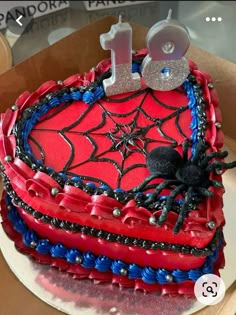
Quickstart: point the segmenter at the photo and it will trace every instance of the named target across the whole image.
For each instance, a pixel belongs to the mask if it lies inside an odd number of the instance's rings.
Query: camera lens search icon
[[[224,298],[225,292],[225,286],[224,282],[221,278],[216,275],[212,274],[208,274],[201,276],[196,282],[194,288],[194,292],[196,297],[199,302],[205,305],[213,305],[218,303]]]

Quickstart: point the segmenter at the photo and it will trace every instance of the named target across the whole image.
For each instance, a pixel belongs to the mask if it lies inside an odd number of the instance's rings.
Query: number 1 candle
[[[103,49],[107,50],[111,50],[111,68],[112,74],[110,78],[104,80],[103,84],[106,96],[114,95],[131,91],[135,91],[141,89],[141,84],[140,75],[137,73],[132,73],[132,29],[129,23],[122,23],[121,16],[119,16],[119,20],[117,24],[112,25],[110,31],[107,33],[100,35],[100,43]]]

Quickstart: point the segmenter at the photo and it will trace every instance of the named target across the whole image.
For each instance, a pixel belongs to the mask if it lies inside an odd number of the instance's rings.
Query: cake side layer
[[[210,255],[216,250],[216,245],[221,237],[220,229],[218,227],[212,240],[207,246],[202,248],[194,247],[185,244],[181,245],[174,243],[151,241],[145,238],[143,239],[138,235],[134,237],[127,236],[118,232],[118,234],[104,230],[103,228],[97,229],[93,227],[85,226],[70,222],[66,220],[62,220],[45,215],[37,211],[30,207],[18,197],[11,187],[9,191],[7,188],[8,195],[7,197],[8,201],[16,205],[25,218],[27,215],[27,220],[29,227],[33,228],[32,224],[40,224],[41,228],[41,236],[43,236],[43,229],[49,227],[53,230],[61,230],[66,231],[68,237],[71,233],[78,235],[83,234],[83,238],[92,236],[93,240],[104,243],[106,241],[113,243],[122,244],[128,247],[131,246],[147,250],[161,250],[162,252],[167,251],[184,254],[190,254],[196,257],[205,257]],[[6,189],[10,184],[4,183]],[[49,225],[44,225],[45,222]]]
[[[206,247],[212,239],[215,234],[217,227],[215,226],[210,229],[207,225],[209,219],[198,218],[193,216],[194,213],[199,214],[196,212],[192,212],[192,215],[186,219],[186,231],[184,227],[177,237],[173,234],[172,229],[177,216],[177,214],[171,213],[169,217],[174,221],[169,220],[169,224],[159,228],[149,224],[150,213],[146,213],[145,217],[142,212],[139,218],[136,213],[132,220],[122,224],[119,224],[120,220],[113,217],[112,212],[116,205],[110,206],[114,203],[111,199],[109,209],[111,213],[110,218],[106,215],[106,220],[102,220],[102,227],[100,224],[100,220],[97,220],[97,216],[92,216],[85,213],[84,209],[77,213],[70,214],[68,218],[68,212],[63,211],[57,212],[53,211],[54,215],[49,221],[52,225],[54,217],[58,223],[57,227],[60,223],[65,222],[65,225],[70,222],[76,224],[83,222],[82,226],[88,229],[91,228],[117,234],[145,240],[150,240],[154,242],[162,242],[174,244],[180,244],[192,246],[195,246],[200,249]],[[18,196],[14,194],[16,202],[21,208],[24,204],[26,209],[32,209],[27,212],[30,214],[33,208],[28,206],[27,202],[36,206],[37,210],[35,216],[38,217],[44,216],[48,217],[50,214],[50,208],[47,208],[48,203],[44,204],[43,200],[35,196],[32,201],[29,197],[25,198],[25,194],[23,193],[24,202],[19,199],[20,194],[19,192]],[[214,207],[215,212],[214,213],[215,222],[220,222],[218,227],[223,225],[224,221],[224,217],[222,217],[222,197],[217,192],[216,197],[208,200],[208,207],[210,208]],[[131,216],[137,208],[128,205],[127,210],[127,215]],[[101,204],[95,203],[94,204],[95,209],[104,208],[104,198],[102,197]],[[199,224],[195,224],[198,220],[203,228],[199,229]],[[193,234],[196,236],[189,239],[188,234]],[[6,189],[11,194],[15,191]],[[164,232],[162,233],[156,233],[161,230]],[[192,220],[196,221],[192,224]],[[117,222],[116,226],[113,222]],[[40,202],[40,208],[38,206]],[[81,212],[83,215],[81,218]]]
[[[82,233],[76,233],[60,230],[62,229],[57,229],[48,224],[40,222],[40,221],[28,216],[22,209],[16,208],[20,216],[29,228],[37,232],[39,236],[47,239],[52,243],[60,243],[67,247],[76,248],[85,253],[90,248],[95,255],[104,255],[116,260],[119,255],[119,259],[127,263],[131,263],[135,261],[137,265],[143,266],[147,265],[154,268],[165,268],[170,270],[177,269],[188,270],[190,265],[192,269],[198,268],[203,265],[207,258],[203,256],[198,257],[191,254],[184,254],[184,247],[182,252],[177,252],[158,249],[159,250],[146,249],[139,247],[125,244],[121,244],[115,241],[111,242],[100,238],[96,238]]]
[[[102,256],[96,257],[91,253],[87,252],[83,254],[79,251],[75,249],[67,249],[62,244],[58,243],[54,245],[46,240],[39,239],[34,231],[29,231],[23,221],[18,214],[15,207],[9,204],[8,215],[6,205],[2,199],[1,211],[4,222],[3,227],[8,236],[15,240],[17,248],[25,253],[32,256],[41,263],[53,265],[69,272],[77,274],[80,278],[88,277],[101,279],[101,281],[111,281],[111,274],[105,270],[111,269],[117,276],[112,280],[128,287],[140,285],[140,288],[147,288],[151,284],[150,290],[168,290],[169,283],[165,288],[164,284],[171,281],[176,282],[170,285],[170,289],[176,291],[180,288],[178,283],[182,282],[182,290],[185,286],[185,282],[188,283],[187,279],[191,279],[195,282],[202,274],[214,272],[218,273],[218,268],[223,267],[224,261],[222,254],[222,242],[218,244],[218,248],[212,256],[207,258],[207,262],[200,268],[187,271],[175,270],[171,272],[164,269],[154,269],[147,267],[143,269],[134,264],[128,265],[119,260],[112,261]],[[156,282],[164,285],[164,286],[152,286]],[[14,225],[14,230],[11,223],[9,224],[8,217]],[[135,279],[141,277],[142,281],[138,280],[137,284]],[[52,256],[52,259],[48,254],[49,252]],[[93,268],[97,269],[100,271],[93,270]],[[124,275],[124,270],[127,273]],[[66,260],[63,259],[65,256]]]

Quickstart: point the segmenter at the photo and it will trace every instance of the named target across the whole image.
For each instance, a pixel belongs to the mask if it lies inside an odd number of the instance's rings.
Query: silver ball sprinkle
[[[58,80],[57,83],[57,84],[62,85],[63,83],[63,81],[62,80]]]
[[[217,175],[222,175],[223,174],[223,170],[221,169],[216,169],[215,172]]]
[[[209,221],[207,225],[209,229],[214,229],[216,227],[216,223],[212,220],[210,221]]]
[[[216,128],[220,129],[222,126],[223,125],[219,122],[216,122],[215,124]]]
[[[209,89],[213,89],[214,87],[213,83],[209,82],[211,83],[208,83],[208,87]]]
[[[38,244],[34,241],[31,241],[30,246],[31,248],[35,248],[37,245]]]
[[[55,187],[54,186],[51,190],[51,194],[52,196],[56,196],[59,192],[59,189]]]
[[[11,210],[12,208],[11,204],[10,206],[9,204],[7,207],[7,210]]]
[[[152,225],[156,225],[156,221],[157,223],[156,218],[155,216],[151,216],[149,219],[149,224]]]
[[[166,277],[165,277],[167,282],[173,282],[173,276],[171,274],[167,274]]]
[[[11,107],[12,111],[15,111],[19,109],[20,108],[16,105],[14,105]]]
[[[91,70],[95,72],[97,71],[97,68],[96,67],[92,67]]]
[[[122,276],[127,276],[128,272],[127,269],[123,268],[121,268],[120,273]]]
[[[119,217],[121,214],[121,209],[119,208],[114,208],[113,211],[113,216],[115,217]]]
[[[13,157],[9,155],[7,155],[6,157],[5,155],[4,161],[7,162],[11,162],[13,159]]]
[[[81,264],[82,262],[82,258],[79,256],[78,255],[75,259],[76,264]]]

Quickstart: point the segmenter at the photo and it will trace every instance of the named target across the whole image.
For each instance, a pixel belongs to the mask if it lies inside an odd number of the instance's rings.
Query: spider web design
[[[36,126],[33,131],[57,133],[70,148],[70,154],[68,158],[60,171],[69,176],[79,176],[85,180],[104,184],[113,188],[123,187],[123,178],[132,171],[139,169],[143,169],[143,175],[137,183],[142,181],[149,173],[146,167],[146,154],[153,148],[162,145],[167,145],[173,147],[177,147],[179,143],[175,138],[182,138],[181,142],[188,138],[181,127],[179,122],[181,114],[188,110],[188,105],[176,106],[166,104],[159,99],[152,89],[147,88],[141,91],[129,93],[127,97],[104,98],[93,105],[86,108],[75,121],[60,129]],[[112,185],[101,178],[97,178],[95,168],[93,176],[81,175],[80,170],[84,167],[89,169],[93,162],[109,163],[117,170],[116,183]],[[90,149],[86,157],[82,159],[78,158],[77,147],[81,137],[85,138],[90,145]],[[86,122],[89,116],[93,112],[95,107],[99,108],[100,117],[96,123],[86,128]],[[43,163],[45,163],[46,151],[35,137],[31,134],[30,139],[38,148]],[[62,112],[67,107],[63,104],[53,112],[42,119],[39,124],[44,121],[49,120]],[[120,110],[119,113],[114,112],[114,108],[112,104],[120,103],[119,105],[125,104],[125,108],[129,108],[129,102],[132,102],[131,110]],[[170,122],[171,118],[175,121],[168,135],[165,122]],[[155,115],[154,117],[150,111],[150,102],[158,107],[153,111]],[[78,141],[77,145],[70,139],[69,135],[78,136]],[[185,94],[181,88],[174,91],[176,93]],[[100,143],[104,140],[106,145],[100,150]],[[156,117],[160,108],[162,108],[162,114],[158,117]],[[131,176],[135,176],[134,172]],[[187,97],[185,101],[187,103]]]

